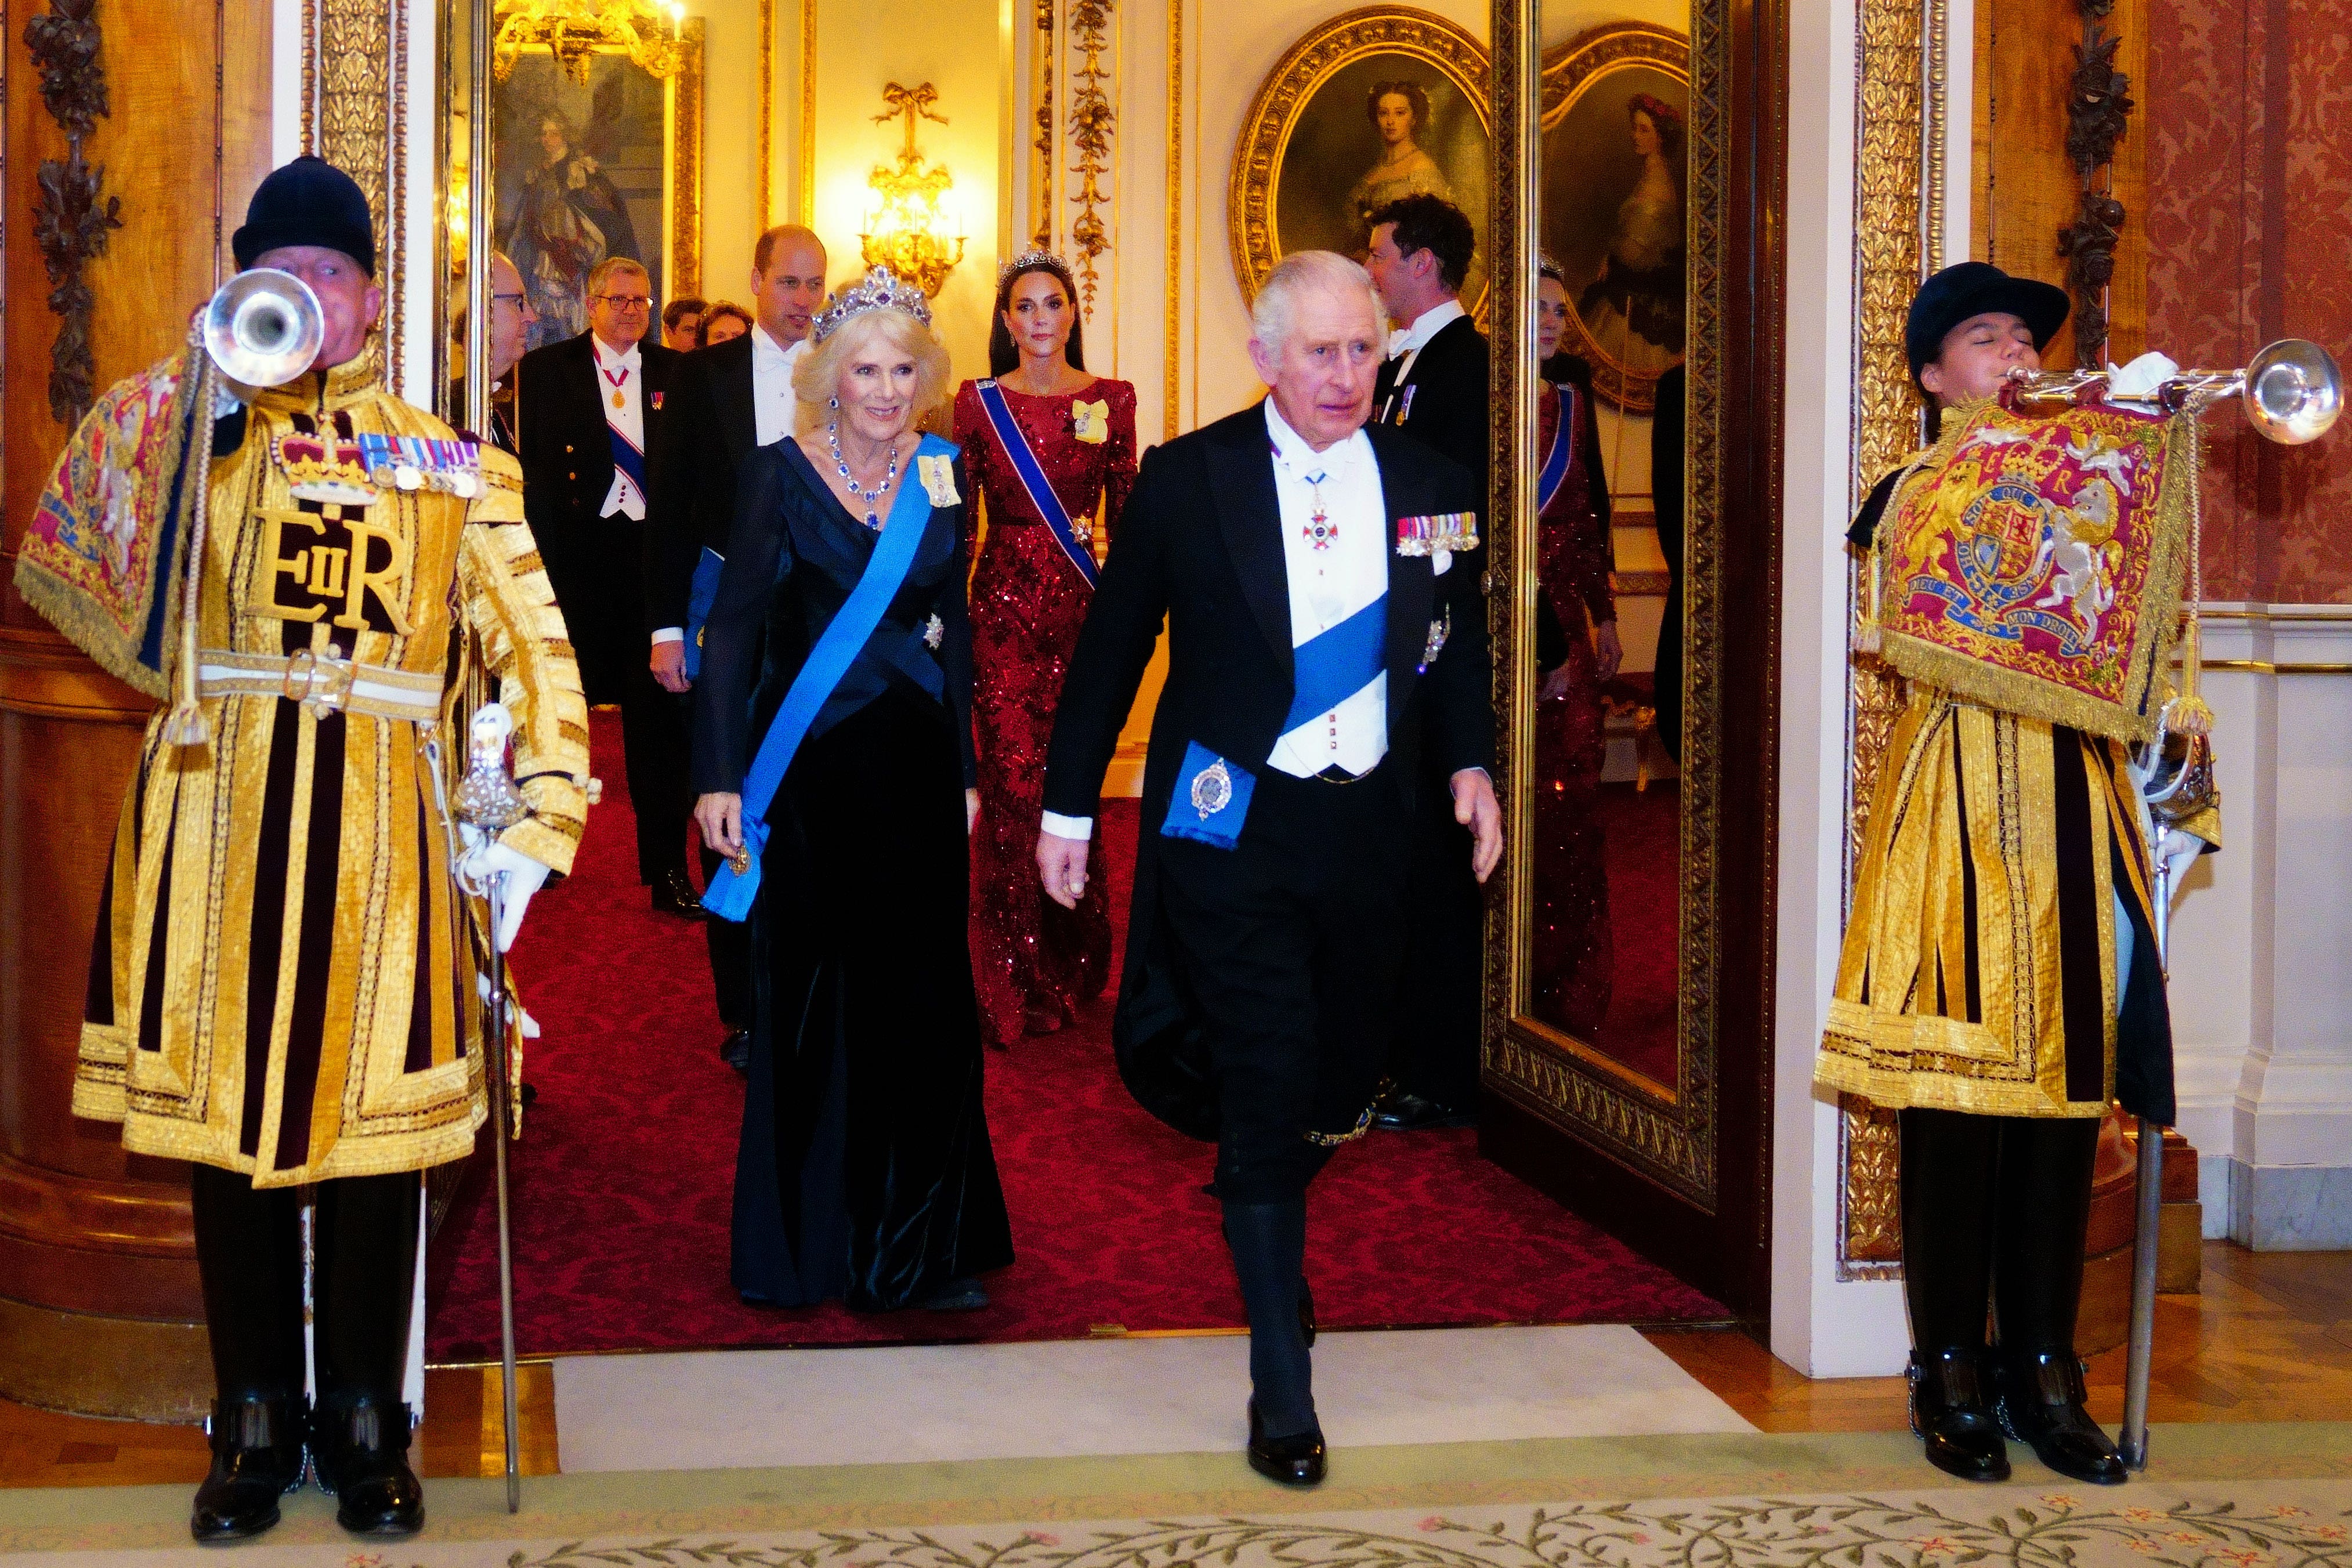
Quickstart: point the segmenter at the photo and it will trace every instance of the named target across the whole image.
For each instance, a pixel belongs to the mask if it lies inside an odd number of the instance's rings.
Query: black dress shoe
[[[279,1497],[299,1488],[304,1479],[305,1410],[301,1399],[247,1399],[215,1403],[208,1427],[212,1459],[209,1473],[196,1492],[191,1516],[191,1533],[198,1542],[226,1542],[257,1536],[279,1522]]]
[[[990,1305],[990,1298],[977,1278],[968,1276],[951,1281],[932,1294],[914,1303],[918,1310],[940,1312],[967,1312],[982,1310]]]
[[[2081,1360],[2069,1352],[1997,1353],[1995,1406],[2003,1428],[2012,1437],[2030,1444],[2042,1465],[2068,1478],[2089,1484],[2112,1485],[2126,1481],[2129,1474],[2115,1446],[2084,1408],[2085,1395]]]
[[[738,1029],[730,1031],[721,1041],[718,1053],[726,1064],[740,1073],[748,1074],[751,1044],[750,1030]]]
[[[652,886],[651,905],[656,911],[688,919],[700,920],[708,918],[708,913],[702,906],[699,897],[683,871],[674,869],[664,873]]]
[[[1938,1469],[1964,1479],[1995,1482],[2010,1479],[2011,1472],[2001,1435],[1984,1397],[1980,1379],[1981,1351],[1972,1346],[1914,1354],[1908,1370],[1911,1429],[1924,1440],[1927,1458]]]
[[[1248,1405],[1249,1432],[1247,1461],[1255,1472],[1288,1486],[1307,1487],[1319,1484],[1326,1478],[1328,1455],[1325,1440],[1318,1423],[1300,1434],[1273,1438],[1265,1437],[1255,1398]]]
[[[1371,1124],[1381,1130],[1401,1132],[1475,1125],[1475,1116],[1399,1087],[1385,1093],[1375,1101]]]
[[[387,1537],[414,1535],[425,1525],[423,1486],[406,1459],[412,1434],[409,1406],[362,1396],[340,1412],[321,1411],[314,1425],[314,1462],[321,1489],[339,1498],[338,1522],[353,1533]]]

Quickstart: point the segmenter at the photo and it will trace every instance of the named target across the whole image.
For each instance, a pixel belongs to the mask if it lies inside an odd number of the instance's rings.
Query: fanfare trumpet
[[[205,349],[222,376],[240,388],[256,389],[282,385],[310,370],[323,342],[324,317],[317,296],[304,281],[287,271],[257,267],[236,275],[222,286],[203,310],[200,324]]]
[[[2341,413],[2344,382],[2335,359],[2321,345],[2305,340],[2287,339],[2268,345],[2243,369],[2227,371],[2179,371],[2145,392],[2107,392],[2112,371],[2012,372],[2021,406],[2077,402],[2095,388],[2107,402],[2168,413],[2188,408],[2200,412],[2231,396],[2242,400],[2249,422],[2263,437],[2284,445],[2304,444],[2325,435]]]

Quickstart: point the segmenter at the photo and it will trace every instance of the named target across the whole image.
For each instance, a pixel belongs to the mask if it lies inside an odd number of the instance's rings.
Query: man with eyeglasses
[[[512,371],[523,354],[529,330],[541,319],[530,301],[519,269],[503,252],[492,252],[489,263],[489,335],[488,346],[490,393],[487,429],[483,432],[494,444],[511,455],[518,451]],[[467,328],[461,314],[456,332],[460,367],[452,378],[451,419],[461,425],[467,421],[467,384],[462,363]]]
[[[575,646],[590,705],[619,705],[628,785],[635,815],[639,874],[657,910],[692,918],[700,916],[699,903],[685,873],[687,796],[683,722],[645,664],[641,559],[650,486],[647,456],[658,441],[683,355],[647,340],[654,305],[650,276],[635,260],[609,256],[591,271],[584,291],[589,330],[525,354],[515,371],[515,392],[527,513]]]

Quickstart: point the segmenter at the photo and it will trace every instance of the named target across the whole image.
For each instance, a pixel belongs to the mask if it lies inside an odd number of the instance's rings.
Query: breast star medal
[[[1231,802],[1233,796],[1232,778],[1223,760],[1218,759],[1195,776],[1191,784],[1190,801],[1203,821],[1225,809]]]

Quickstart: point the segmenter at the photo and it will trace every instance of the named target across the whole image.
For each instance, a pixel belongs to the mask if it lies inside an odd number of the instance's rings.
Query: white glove
[[[2150,350],[2136,358],[2128,364],[2119,368],[2110,364],[2108,392],[2111,396],[2146,396],[2165,382],[2177,375],[2179,368],[2175,361],[2161,353]]]
[[[551,873],[551,868],[497,840],[484,841],[476,829],[461,826],[461,834],[470,848],[457,867],[459,878],[468,893],[486,897],[491,877],[503,876],[501,919],[493,939],[499,953],[509,951],[530,901]]]
[[[2160,836],[2156,853],[2168,897],[2177,900],[2181,890],[2183,880],[2206,848],[2204,840],[2177,829],[2168,829]]]

